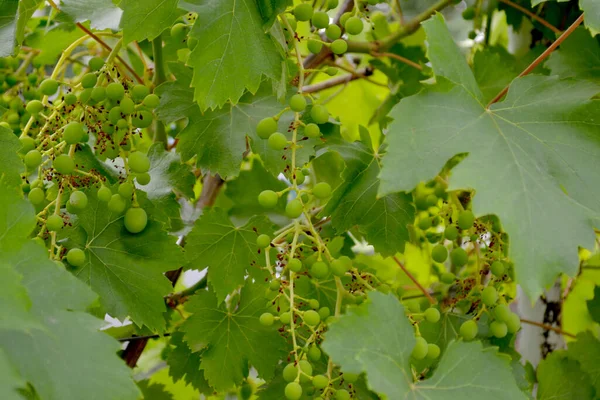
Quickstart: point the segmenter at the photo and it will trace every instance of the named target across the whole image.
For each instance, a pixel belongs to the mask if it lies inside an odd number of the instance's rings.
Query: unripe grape
[[[328,0],[327,3],[327,9],[332,10],[330,9],[335,9],[339,4],[339,0]]]
[[[124,222],[125,228],[131,233],[135,234],[140,232],[144,230],[148,222],[147,215],[146,211],[142,208],[132,207],[125,212]]]
[[[79,101],[83,104],[88,104],[89,101],[91,97],[92,89],[90,88],[86,89],[84,89],[79,95]]]
[[[455,225],[450,225],[446,227],[444,232],[444,236],[447,240],[454,241],[458,236],[458,230]]]
[[[150,90],[147,86],[139,84],[137,84],[132,88],[131,93],[133,99],[137,101],[141,101],[147,96],[150,94]]]
[[[159,97],[155,94],[150,94],[145,97],[143,101],[143,105],[149,108],[153,109],[159,106],[160,102],[160,101]]]
[[[331,314],[331,312],[329,308],[327,307],[321,307],[318,312],[321,318],[321,320],[326,320]]]
[[[432,207],[437,205],[438,200],[437,196],[433,194],[429,194],[426,198],[425,200],[428,207]]]
[[[288,268],[293,272],[300,272],[302,269],[302,263],[299,259],[295,258],[291,259],[290,259],[288,263]]]
[[[260,323],[264,326],[269,326],[273,325],[274,321],[274,316],[270,313],[263,313],[260,317],[259,319]]]
[[[287,139],[285,135],[279,132],[274,132],[276,133],[271,134],[268,139],[268,145],[271,149],[280,151],[284,149],[287,145]]]
[[[316,346],[311,346],[308,351],[307,354],[308,359],[315,362],[320,360],[322,353],[320,349]]]
[[[40,151],[34,149],[27,152],[24,157],[24,162],[28,169],[33,169],[40,165],[42,161],[42,155]]]
[[[301,3],[294,8],[293,13],[295,17],[298,21],[309,21],[311,18],[313,14],[313,8],[311,4],[305,3]]]
[[[28,194],[28,198],[31,203],[35,205],[39,205],[43,203],[45,199],[45,194],[43,190],[39,188],[34,188],[33,190],[32,188]]]
[[[19,138],[21,145],[22,146],[20,151],[25,154],[32,150],[36,148],[35,140],[32,138],[28,136],[24,136]]]
[[[339,22],[341,26],[345,26],[346,21],[351,17],[353,16],[353,13],[351,12],[344,12],[341,16],[339,20]]]
[[[468,341],[474,339],[477,334],[478,330],[478,328],[476,322],[472,320],[466,320],[461,326],[459,331],[461,336],[466,340]]]
[[[46,79],[41,82],[39,87],[40,91],[43,95],[50,96],[54,94],[55,94],[58,89],[59,85],[57,81],[53,79],[49,78],[47,79]]]
[[[304,133],[304,135],[310,138],[315,138],[320,136],[321,134],[319,126],[314,123],[310,123],[305,126]]]
[[[112,196],[112,192],[109,188],[105,186],[101,186],[98,190],[97,195],[98,199],[103,202],[109,202]]]
[[[341,27],[335,24],[332,24],[327,27],[325,32],[327,37],[331,40],[335,40],[340,38],[342,32],[341,32]]]
[[[126,202],[124,198],[120,195],[119,194],[115,194],[113,195],[112,195],[107,205],[107,207],[111,212],[119,214],[123,212],[125,210],[126,206]]]
[[[515,333],[521,328],[521,324],[520,319],[518,315],[512,312],[505,322],[507,327],[507,331],[510,333]]]
[[[258,136],[263,139],[267,139],[272,134],[276,132],[278,127],[275,119],[271,117],[268,117],[261,120],[257,125],[256,131]]]
[[[286,207],[285,212],[288,217],[292,219],[297,218],[302,214],[303,210],[303,205],[300,200],[296,199],[289,201]]]
[[[86,258],[85,253],[84,251],[78,248],[73,248],[68,251],[66,256],[67,260],[72,266],[79,267],[83,266],[85,263]]]
[[[425,318],[428,322],[435,323],[439,321],[441,317],[439,310],[435,308],[432,307],[425,310],[424,315]]]
[[[339,259],[333,259],[330,264],[332,273],[336,276],[340,277],[345,275],[349,268],[346,263]]]
[[[450,254],[450,258],[452,262],[452,264],[458,267],[461,267],[467,264],[468,260],[468,255],[466,251],[462,248],[460,247],[456,247],[458,248],[453,249],[451,253]]]
[[[507,334],[507,325],[503,322],[497,321],[493,321],[490,325],[490,333],[497,338],[502,338],[506,336]]]
[[[125,90],[122,84],[117,82],[113,82],[109,84],[108,84],[106,88],[106,94],[107,98],[111,100],[116,101],[123,99],[125,92]]]
[[[148,172],[150,166],[150,162],[146,154],[140,151],[136,151],[129,154],[128,159],[128,164],[131,170],[136,173],[143,173]]]
[[[71,122],[64,127],[63,134],[63,138],[67,144],[71,145],[81,142],[85,134],[82,124],[77,122]]]
[[[338,69],[335,67],[328,67],[325,71],[327,75],[332,76],[336,75],[338,73]]]
[[[474,19],[475,15],[475,8],[473,7],[467,7],[462,13],[462,15],[463,19],[467,20],[471,20]]]
[[[285,381],[290,382],[295,380],[298,374],[298,368],[292,363],[288,363],[284,368],[282,374]]]
[[[460,211],[457,223],[458,227],[463,230],[466,230],[472,227],[474,223],[475,218],[471,210],[465,210],[461,212]]]
[[[333,53],[339,55],[343,54],[347,51],[348,47],[347,42],[343,39],[336,39],[331,43],[330,48]]]
[[[468,32],[468,37],[470,40],[475,40],[477,37],[477,32],[473,30]]]
[[[271,239],[268,235],[264,234],[262,234],[258,236],[256,240],[257,246],[260,248],[265,248],[269,246],[271,241]]]
[[[173,25],[170,31],[170,34],[173,39],[178,42],[183,42],[187,34],[188,29],[186,24],[180,23],[176,23],[178,24]]]
[[[275,279],[273,279],[269,284],[269,289],[273,291],[278,291],[279,289],[281,284],[279,280]]]
[[[311,21],[313,26],[318,29],[326,28],[329,24],[329,17],[327,13],[322,11],[318,11],[313,14]]]
[[[273,208],[277,205],[279,198],[279,197],[276,192],[275,192],[271,190],[265,190],[260,193],[258,197],[258,201],[261,206],[265,208]]]
[[[498,295],[496,290],[493,286],[489,286],[484,289],[483,289],[481,297],[483,303],[487,306],[492,306],[496,303],[498,299]]]
[[[350,393],[345,389],[337,389],[335,395],[335,399],[338,400],[349,400],[351,397]]]
[[[286,385],[284,393],[287,400],[299,400],[302,396],[302,388],[299,383],[293,382],[291,382]]]
[[[313,187],[312,191],[314,196],[320,199],[324,199],[330,197],[332,192],[331,186],[328,183],[324,182],[319,182]]]
[[[500,261],[494,261],[491,266],[490,269],[493,275],[499,277],[503,275],[505,270],[504,264]]]
[[[280,322],[287,325],[288,324],[291,322],[291,313],[289,312],[284,312],[280,314]]]
[[[120,101],[119,106],[122,114],[127,115],[128,115],[132,114],[135,110],[135,105],[132,99],[128,97],[125,97]]]
[[[83,77],[81,81],[81,84],[84,89],[92,88],[96,85],[97,81],[97,77],[96,74],[92,73],[88,73],[83,76]]]
[[[151,175],[149,173],[145,172],[146,173],[141,173],[136,175],[136,182],[140,185],[144,186],[150,183],[151,179]]]
[[[320,318],[319,313],[313,310],[309,310],[304,312],[304,322],[310,326],[314,326],[318,325],[320,321]]]
[[[418,223],[418,227],[422,230],[426,230],[430,228],[432,223],[431,220],[432,219],[428,216],[424,218],[421,218]]]
[[[363,30],[363,23],[361,19],[358,17],[354,16],[349,18],[348,18],[344,25],[346,32],[352,35],[356,35],[360,34]]]
[[[329,269],[326,263],[322,261],[317,261],[311,266],[310,271],[311,275],[318,279],[322,279],[326,277],[329,273]]]
[[[47,219],[46,222],[46,227],[49,231],[53,232],[58,231],[63,227],[64,223],[63,218],[59,215],[55,214],[51,214]]]
[[[106,91],[105,87],[99,86],[100,87],[95,87],[93,88],[91,93],[91,97],[94,101],[99,102],[103,101],[106,97]]]
[[[432,259],[437,262],[440,263],[444,262],[447,258],[448,256],[448,252],[446,247],[440,244],[434,246],[431,253]]]
[[[343,378],[346,383],[354,383],[358,380],[359,376],[359,375],[354,373],[344,372],[343,374]]]
[[[120,184],[118,188],[118,192],[122,197],[126,199],[131,198],[131,195],[132,197],[134,191],[134,187],[132,183],[130,182],[125,182]]]
[[[306,107],[307,103],[305,97],[301,94],[295,94],[290,98],[289,103],[291,109],[296,112],[299,112],[303,111]]]
[[[319,53],[322,50],[323,44],[321,41],[312,39],[309,39],[307,45],[308,50],[312,53],[315,54]]]
[[[305,383],[310,382],[311,380],[312,375],[313,371],[312,365],[308,361],[303,359],[299,361],[298,365],[303,374],[300,375],[300,382]]]
[[[315,105],[311,108],[310,115],[313,121],[317,124],[323,124],[329,121],[329,113],[326,107],[322,105]]]
[[[70,196],[69,198],[69,202],[72,207],[78,210],[82,210],[86,208],[88,204],[88,199],[85,193],[81,191],[73,191]]]
[[[505,322],[510,320],[512,312],[511,312],[509,307],[505,304],[500,304],[495,307],[494,311],[494,315],[496,319],[502,322]]]
[[[315,388],[320,390],[326,388],[329,384],[329,379],[324,375],[318,375],[314,377],[313,378],[312,383]]]
[[[65,175],[71,174],[75,169],[75,163],[72,158],[65,154],[62,154],[54,159],[52,164],[54,169],[59,173]]]
[[[421,360],[425,358],[428,352],[428,345],[427,341],[423,338],[419,336],[416,339],[415,347],[413,349],[411,355],[414,359],[419,360]]]
[[[26,107],[26,111],[30,114],[35,115],[42,111],[44,108],[44,106],[41,101],[37,100],[32,100],[30,101],[29,101]]]
[[[431,344],[431,342],[428,346],[427,358],[430,359],[436,359],[440,356],[441,350],[439,346],[435,344]]]
[[[64,100],[65,105],[70,106],[74,105],[77,101],[77,97],[75,94],[71,93],[65,95]]]
[[[102,58],[98,57],[93,57],[89,60],[88,65],[91,71],[95,71],[93,72],[100,70],[104,65],[104,61]]]
[[[411,313],[419,313],[421,310],[420,302],[418,300],[414,299],[407,301],[406,305],[408,309]]]

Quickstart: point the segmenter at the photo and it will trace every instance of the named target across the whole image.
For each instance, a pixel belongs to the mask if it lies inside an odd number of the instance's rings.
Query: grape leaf
[[[595,389],[597,394],[600,393],[600,343],[591,332],[585,332],[578,335],[576,341],[569,342],[568,347],[568,357],[578,361],[583,371],[589,376],[591,384]]]
[[[585,14],[585,18],[584,22],[586,26],[591,32],[594,35],[600,33],[600,3],[596,0],[580,0],[579,3],[581,10],[583,10]]]
[[[211,386],[218,390],[228,389],[240,383],[247,372],[249,363],[257,370],[260,377],[264,379],[272,378],[276,365],[285,353],[286,345],[285,341],[279,334],[275,325],[268,327],[261,325],[258,318],[266,309],[265,287],[250,281],[241,289],[240,303],[234,311],[228,310],[225,303],[220,303],[213,292],[201,291],[192,297],[186,305],[186,310],[194,314],[183,323],[181,328],[190,347],[195,350],[204,348],[201,363],[201,368]]]
[[[428,180],[435,176],[449,159],[458,154],[469,153],[453,170],[450,180],[450,190],[474,188],[473,209],[477,215],[497,214],[511,239],[511,258],[515,261],[516,277],[530,298],[536,299],[560,272],[574,275],[577,271],[577,246],[593,246],[592,218],[597,218],[599,209],[597,199],[600,194],[596,175],[590,172],[600,169],[600,145],[595,117],[600,111],[600,101],[589,101],[600,89],[589,82],[530,75],[513,81],[505,100],[486,109],[481,93],[467,64],[452,40],[440,14],[424,23],[430,45],[429,53],[439,84],[415,96],[403,99],[391,115],[397,120],[390,126],[388,152],[384,157],[381,175],[380,195],[413,189],[419,182]]]
[[[262,29],[263,21],[255,0],[222,0],[218,2],[203,0],[181,0],[179,4],[184,9],[198,13],[198,17],[189,35],[199,41],[190,55],[188,63],[194,70],[192,85],[195,89],[194,97],[202,109],[222,107],[229,101],[235,105],[247,89],[252,93],[256,93],[264,76],[274,81],[282,80],[282,59],[281,54],[272,38]]]
[[[174,24],[183,13],[177,6],[178,0],[146,0],[142,1],[136,0],[122,0],[119,5],[123,12],[120,25],[123,31],[123,37],[124,45],[133,41],[141,41],[145,39],[152,40],[160,35],[164,29]]]
[[[409,358],[415,343],[413,327],[405,316],[403,307],[394,295],[386,295],[373,291],[369,296],[369,301],[358,307],[351,309],[336,322],[332,323],[323,343],[322,347],[336,363],[340,365],[343,371],[355,373],[366,372],[369,389],[392,398],[408,398],[411,394],[413,399],[446,400],[461,398],[487,398],[512,400],[526,398],[517,386],[512,375],[507,357],[497,355],[494,348],[483,349],[481,342],[453,342],[449,344],[436,370],[430,379],[414,383],[410,366]]]
[[[596,286],[594,289],[594,296],[592,300],[589,300],[585,303],[587,303],[587,307],[590,315],[594,321],[600,323],[600,286]]]
[[[181,251],[175,243],[176,238],[168,236],[161,228],[161,224],[153,220],[151,214],[146,229],[137,234],[131,234],[124,228],[123,216],[110,212],[104,203],[98,201],[95,190],[88,193],[89,206],[78,214],[73,228],[65,230],[63,237],[69,239],[64,243],[68,248],[77,247],[86,250],[86,264],[74,271],[75,275],[91,286],[94,291],[100,295],[101,302],[106,308],[108,313],[117,318],[122,319],[128,316],[139,326],[145,325],[153,331],[163,331],[165,326],[163,314],[166,310],[163,297],[171,291],[171,284],[162,274],[167,271],[178,268],[182,260]]]
[[[188,199],[194,197],[193,187],[195,183],[195,177],[187,165],[181,163],[178,155],[172,152],[167,152],[162,144],[156,143],[148,150],[148,156],[151,166],[149,172],[151,176],[151,182],[147,185],[143,186],[144,191],[146,191],[150,200],[156,203],[161,201],[162,198],[170,196],[174,191],[179,194],[184,196]]]
[[[545,65],[551,69],[552,73],[561,77],[572,77],[591,80],[596,83],[600,83],[600,43],[598,39],[591,36],[585,29],[580,27],[571,34],[561,45],[559,50],[552,53]]]
[[[201,356],[201,352],[192,352],[191,350],[183,340],[183,332],[176,332],[171,336],[170,345],[174,347],[170,351],[167,361],[169,368],[169,375],[176,381],[183,379],[186,383],[190,384],[202,393],[209,394],[214,390],[209,385],[204,375],[204,371],[200,369]]]
[[[0,398],[7,400],[20,400],[24,399],[18,394],[17,390],[25,387],[26,383],[8,359],[4,351],[0,347]]]
[[[257,0],[257,4],[262,18],[264,22],[263,29],[269,29],[273,23],[276,19],[278,14],[282,13],[289,6],[293,5],[293,0]]]
[[[19,4],[19,0],[0,0],[0,56],[3,57],[11,55],[14,49],[16,34],[15,30],[16,26],[17,12]]]
[[[18,194],[16,189],[8,186],[0,179],[0,211],[0,243],[0,254],[5,255],[16,248],[18,249],[35,227],[36,222],[34,209],[31,203],[25,200]]]
[[[22,147],[20,142],[10,129],[0,126],[0,179],[2,179],[4,183],[10,186],[17,186],[21,184],[21,179],[20,174],[25,171],[24,165],[17,152]]]
[[[31,303],[25,287],[21,285],[21,276],[7,263],[0,261],[0,274],[3,278],[0,282],[0,306],[4,312],[0,316],[0,330],[7,329],[18,329],[26,331],[32,327],[40,328],[36,320],[29,312]]]
[[[334,151],[339,153],[346,163],[346,167],[342,175],[344,181],[334,192],[321,215],[331,215],[333,227],[339,232],[344,232],[357,225],[365,232],[367,241],[373,245],[383,256],[389,256],[404,250],[404,244],[409,238],[407,225],[414,221],[414,208],[411,203],[412,197],[405,193],[389,194],[378,198],[377,193],[379,185],[380,162],[379,155],[375,154],[370,146],[370,140],[366,144],[359,142],[349,143],[338,137],[327,137],[328,151]],[[368,132],[362,136],[367,140]]]
[[[145,400],[173,400],[173,395],[165,390],[165,386],[161,384],[156,383],[152,383],[147,380],[144,380],[137,383],[142,392],[143,398]]]
[[[515,58],[502,47],[498,46],[487,47],[475,53],[473,61],[473,73],[483,96],[484,101],[489,101],[493,98],[517,76],[523,69],[516,62]],[[496,68],[501,64],[504,68]]]
[[[26,44],[31,47],[39,49],[40,53],[35,58],[40,64],[51,64],[56,62],[60,54],[73,42],[84,35],[83,31],[78,29],[66,30],[64,25],[58,25],[57,27],[50,30],[47,32],[38,30],[27,36]]]
[[[594,399],[594,389],[591,384],[589,376],[582,370],[580,364],[575,360],[568,358],[565,351],[556,351],[549,354],[545,359],[541,361],[537,368],[538,387],[537,400],[589,400]]]
[[[223,301],[227,295],[244,283],[244,278],[247,270],[263,265],[265,257],[256,244],[258,234],[272,234],[272,225],[265,216],[256,216],[252,218],[243,226],[237,227],[232,224],[224,210],[217,208],[206,211],[197,221],[186,239],[186,255],[188,268],[201,269],[208,267],[208,279],[215,292],[219,302]]]
[[[155,93],[160,96],[160,104],[155,111],[158,117],[167,124],[198,114],[200,110],[193,98],[193,90],[190,85],[192,77],[192,70],[184,66],[180,63],[170,63],[169,66],[176,78],[176,81],[169,81],[165,82],[156,88]]]
[[[123,11],[114,4],[112,0],[62,0],[60,8],[63,13],[58,15],[67,15],[72,22],[84,22],[89,20],[91,28],[100,30],[107,29],[118,30]]]

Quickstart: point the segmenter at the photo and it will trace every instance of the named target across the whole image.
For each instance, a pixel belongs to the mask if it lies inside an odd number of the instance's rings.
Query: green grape
[[[478,327],[476,322],[472,320],[467,320],[461,325],[459,330],[460,334],[464,339],[468,341],[474,339],[476,336],[478,332]]]
[[[494,311],[494,315],[496,319],[502,322],[506,322],[510,320],[512,312],[511,312],[509,307],[505,304],[500,304],[495,307]]]
[[[311,381],[311,379],[313,371],[312,365],[306,360],[300,360],[298,364],[299,368],[304,373],[300,375],[300,382],[305,383],[307,383]]]
[[[504,264],[500,261],[494,261],[491,266],[490,269],[493,275],[499,277],[503,275],[505,270]]]
[[[319,126],[314,123],[310,123],[305,126],[304,132],[305,136],[309,137],[310,138],[315,138],[320,136],[321,134]]]
[[[69,203],[74,209],[78,210],[82,210],[86,208],[88,204],[88,199],[85,193],[81,191],[73,191],[70,196],[69,199]]]
[[[508,317],[506,321],[504,321],[507,327],[507,331],[510,333],[515,333],[521,328],[521,324],[520,319],[518,315],[514,313],[511,313],[509,317]]]
[[[407,307],[411,313],[419,313],[421,310],[420,302],[418,300],[414,299],[412,300],[410,300],[406,302]]]
[[[339,55],[343,54],[347,51],[348,47],[347,42],[343,39],[336,39],[331,43],[330,48],[333,53]]]
[[[475,218],[471,210],[466,210],[461,212],[460,211],[457,223],[458,227],[463,230],[466,230],[472,227],[474,223]]]
[[[351,17],[353,16],[353,13],[351,12],[344,12],[341,16],[339,20],[339,22],[341,26],[345,26],[346,21]]]
[[[339,26],[335,24],[332,24],[327,27],[325,32],[327,37],[331,40],[336,40],[340,38],[342,32],[340,26]]]
[[[444,272],[441,276],[440,278],[441,282],[445,283],[446,284],[452,284],[456,281],[456,277],[453,273],[449,272]]]
[[[87,104],[90,98],[91,98],[91,94],[93,89],[89,88],[88,89],[84,89],[79,95],[79,101],[84,104]]]
[[[314,377],[313,378],[312,383],[315,388],[320,390],[326,388],[329,384],[329,379],[324,375],[318,375]]]
[[[21,142],[22,147],[20,151],[25,154],[32,150],[36,148],[35,140],[32,138],[28,136],[24,136],[19,138],[20,144]]]
[[[103,202],[109,202],[112,196],[112,192],[109,188],[105,186],[101,186],[98,190],[97,195],[98,199]]]
[[[307,45],[308,50],[312,53],[315,54],[319,53],[322,50],[323,44],[321,41],[313,39],[309,39]]]
[[[311,4],[305,3],[301,3],[294,8],[293,13],[295,17],[298,21],[309,21],[313,15],[313,8]]]
[[[268,139],[268,145],[271,149],[280,151],[284,149],[287,145],[287,139],[285,135],[279,132],[274,132],[276,133],[271,134]]]
[[[427,216],[427,217],[419,219],[418,226],[421,230],[426,230],[430,228],[432,224],[431,218]]]
[[[147,86],[139,84],[137,84],[132,88],[131,93],[132,98],[137,101],[141,101],[147,96],[150,94],[150,90]]]
[[[42,155],[40,151],[34,149],[27,152],[24,157],[24,162],[28,169],[33,169],[40,165],[42,161]]]
[[[319,124],[323,124],[329,121],[329,113],[326,107],[322,105],[314,105],[311,109],[310,113],[311,117],[315,123]]]
[[[321,307],[318,311],[319,314],[321,318],[321,320],[326,320],[331,314],[331,312],[329,308],[327,307]]]
[[[260,323],[264,326],[269,326],[273,325],[274,321],[274,316],[270,313],[262,313],[259,319]]]
[[[318,11],[313,14],[311,21],[313,26],[318,29],[326,28],[329,24],[329,17],[327,13],[322,11]]]
[[[268,117],[261,120],[257,125],[256,131],[258,136],[263,139],[267,139],[269,136],[277,131],[277,121],[273,117]]]
[[[302,388],[299,383],[293,382],[291,382],[286,385],[284,392],[286,400],[299,400],[302,396]]]
[[[143,173],[148,172],[150,166],[150,162],[146,154],[140,151],[136,151],[129,154],[128,159],[128,164],[131,170],[136,173]]]
[[[448,225],[445,229],[444,233],[444,237],[448,240],[453,241],[458,237],[458,229],[453,225]]]
[[[428,345],[427,341],[423,338],[419,336],[416,339],[415,347],[413,349],[411,355],[414,359],[419,360],[421,360],[425,358],[428,352]]]
[[[335,395],[335,399],[338,400],[349,400],[351,397],[350,393],[345,389],[337,389]]]
[[[289,201],[286,206],[285,211],[287,217],[292,219],[297,218],[301,215],[302,215],[303,209],[303,205],[301,201],[297,199],[296,199]]]
[[[84,251],[78,248],[73,248],[68,251],[66,256],[67,260],[72,266],[79,267],[83,266],[85,263],[86,258],[85,253]]]
[[[290,259],[288,263],[288,268],[293,272],[300,272],[302,269],[302,263],[299,259],[295,258],[291,259]]]
[[[81,84],[84,89],[92,88],[95,86],[97,82],[97,78],[96,74],[92,73],[86,73],[81,80]]]
[[[116,106],[111,108],[108,114],[108,120],[113,124],[117,124],[121,118],[121,110],[119,106]]]
[[[277,205],[279,198],[278,194],[275,192],[271,190],[265,190],[260,193],[258,197],[258,201],[261,206],[265,208],[273,208]]]
[[[425,199],[425,201],[428,207],[432,207],[437,205],[438,200],[437,196],[433,194],[429,194]]]
[[[151,180],[151,176],[149,173],[145,172],[146,173],[141,173],[136,175],[136,182],[140,185],[144,186],[149,184]]]
[[[329,268],[325,262],[321,261],[317,261],[311,266],[310,271],[311,275],[315,277],[315,278],[322,279],[328,276],[329,272]]]
[[[439,310],[435,308],[432,307],[425,310],[424,315],[425,318],[428,322],[435,323],[439,321],[441,317]]]
[[[159,106],[160,102],[160,101],[159,97],[155,94],[150,94],[145,97],[143,101],[143,105],[149,108],[153,109]]]
[[[284,312],[280,314],[280,322],[287,325],[288,324],[291,322],[291,313],[289,312]]]
[[[134,191],[134,187],[132,183],[130,182],[125,182],[120,184],[118,188],[118,192],[123,198],[127,199],[132,197]]]
[[[71,122],[65,126],[63,133],[63,138],[67,144],[71,145],[81,142],[85,134],[82,124],[77,122]]]
[[[35,205],[39,205],[43,203],[45,199],[45,194],[43,190],[39,188],[34,188],[33,190],[32,188],[28,194],[28,198],[31,203]]]
[[[326,74],[330,76],[333,76],[337,74],[338,73],[338,69],[335,67],[328,67],[325,71]]]
[[[305,176],[301,173],[296,173],[295,176],[297,184],[299,185],[303,184],[305,180]],[[305,202],[309,199],[304,200],[304,197],[303,197],[302,197]],[[302,194],[302,196],[303,196],[306,194]]]
[[[340,277],[345,275],[348,270],[349,270],[349,266],[343,261],[339,259],[333,259],[330,264],[332,273],[336,276]]]
[[[65,95],[64,100],[65,105],[70,106],[74,105],[77,101],[77,97],[75,94],[71,93]]]
[[[450,258],[452,262],[452,264],[458,267],[461,267],[467,264],[468,260],[468,255],[466,251],[462,248],[460,247],[456,247],[458,248],[453,249],[450,254]]]
[[[278,291],[281,285],[280,281],[276,279],[273,279],[269,284],[269,289],[273,291]]]
[[[475,16],[475,8],[473,7],[467,7],[462,13],[462,15],[463,19],[468,20],[473,20]]]
[[[329,10],[337,8],[339,4],[339,0],[328,0],[327,3],[327,9],[329,9]]]
[[[320,349],[316,346],[311,346],[308,351],[307,354],[308,359],[309,359],[316,362],[319,361],[322,355],[322,353]]]
[[[354,373],[344,372],[343,374],[343,378],[346,383],[355,383],[358,379],[359,375]]]
[[[252,398],[254,392],[254,388],[252,384],[251,383],[246,381],[242,385],[239,392],[240,398],[244,400],[248,400]]]
[[[309,310],[304,312],[304,322],[310,326],[314,326],[318,325],[320,321],[320,318],[319,313],[313,310]]]
[[[477,37],[477,32],[472,30],[473,31],[469,31],[468,36],[469,39],[471,40],[475,40]]]
[[[122,118],[118,120],[116,126],[117,124],[117,128],[123,130],[128,129],[129,125],[126,119],[125,119]]]
[[[95,87],[93,88],[91,93],[91,97],[94,101],[99,102],[103,101],[106,97],[106,90],[105,88],[100,86],[101,87]]]
[[[497,338],[502,338],[506,336],[507,334],[507,325],[503,322],[497,321],[493,321],[490,325],[490,333]]]
[[[257,246],[260,248],[265,248],[269,246],[270,246],[271,240],[271,239],[268,235],[264,234],[262,234],[258,236],[256,240]]]
[[[298,368],[292,363],[288,363],[284,368],[282,374],[285,381],[290,382],[294,381],[296,378],[298,374]]]
[[[75,163],[72,158],[65,154],[62,154],[54,159],[52,164],[55,170],[59,173],[65,175],[71,174],[75,169]]]
[[[57,81],[53,79],[49,78],[44,80],[40,83],[39,89],[42,94],[46,96],[50,96],[56,93],[58,89],[59,85]]]
[[[93,57],[89,60],[88,65],[91,71],[97,71],[101,69],[104,65],[104,61],[102,58],[98,57],[94,56],[96,57]]]
[[[58,231],[63,227],[64,223],[63,218],[59,215],[55,214],[51,214],[47,219],[46,222],[46,226],[48,230],[54,232]]]
[[[481,296],[482,302],[487,306],[492,306],[496,303],[498,299],[498,295],[496,290],[493,286],[489,286],[484,289],[483,290]]]
[[[430,359],[436,359],[440,356],[441,350],[439,346],[435,344],[430,344],[432,343],[428,344],[427,358]]]
[[[144,230],[147,225],[148,220],[146,211],[142,208],[136,207],[132,207],[125,212],[124,222],[125,228],[131,233],[135,234],[140,232]]]
[[[113,194],[110,199],[107,205],[108,208],[111,212],[119,214],[123,212],[125,210],[126,206],[126,202],[124,198],[120,195],[118,194]]]
[[[173,25],[170,31],[170,34],[173,39],[178,42],[183,42],[187,34],[187,29],[188,31],[187,25],[182,23],[178,23],[174,25]]]
[[[440,244],[434,246],[432,250],[431,255],[433,260],[439,263],[443,263],[447,258],[448,256],[448,252],[446,247]]]
[[[132,114],[135,110],[135,105],[132,99],[128,97],[125,97],[120,101],[119,106],[122,114],[127,115],[128,115]]]
[[[356,35],[360,34],[363,30],[363,24],[362,20],[358,17],[354,16],[352,16],[345,21],[344,25],[346,32],[352,35]]]
[[[296,112],[299,112],[303,111],[306,107],[307,103],[305,97],[301,94],[295,94],[290,98],[289,103],[291,109]]]
[[[324,199],[329,197],[330,196],[331,196],[332,191],[331,187],[328,183],[324,182],[319,182],[313,187],[312,191],[314,196],[320,199]]]
[[[37,100],[32,100],[27,103],[26,110],[29,114],[35,115],[41,112],[44,108],[44,106],[41,101]]]
[[[106,94],[107,98],[114,101],[118,101],[124,98],[125,90],[122,84],[117,82],[113,82],[109,84],[108,84],[106,88]]]

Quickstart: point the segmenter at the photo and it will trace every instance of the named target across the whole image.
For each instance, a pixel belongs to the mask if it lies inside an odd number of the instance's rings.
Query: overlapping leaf
[[[458,154],[467,153],[467,157],[453,170],[449,189],[476,189],[472,207],[477,215],[497,214],[511,238],[511,257],[515,263],[517,279],[531,298],[535,298],[562,272],[573,275],[577,270],[577,246],[591,246],[593,242],[592,220],[600,213],[598,176],[592,172],[600,169],[600,137],[595,117],[600,111],[600,102],[590,100],[600,89],[589,82],[559,79],[555,77],[529,76],[514,80],[505,100],[487,109],[474,77],[450,36],[440,14],[424,24],[430,46],[428,53],[440,85],[400,102],[392,114],[396,121],[390,126],[388,154],[384,157],[379,193],[383,195],[393,192],[411,190],[420,182],[433,178],[449,159]]]
[[[136,0],[122,0],[119,6],[123,11],[120,25],[123,30],[123,37],[124,43],[128,43],[132,41],[140,41],[145,39],[152,40],[161,34],[162,31],[174,24],[183,13],[177,6],[178,0],[146,0],[142,1]]]
[[[598,84],[600,83],[600,39],[592,37],[584,28],[578,28],[562,43],[559,50],[552,53],[545,65],[551,69],[552,73],[561,77],[572,77],[582,79],[587,79]]]
[[[19,44],[23,43],[26,24],[32,16],[35,11],[42,2],[42,0],[2,0],[0,3],[0,57],[4,57],[12,54],[14,49],[15,43]]]
[[[200,369],[201,353],[193,352],[183,340],[183,332],[176,332],[171,336],[170,345],[173,346],[169,353],[167,361],[169,368],[169,375],[176,381],[183,379],[187,383],[191,385],[202,393],[209,394],[214,390],[209,386],[204,375],[204,371]]]
[[[62,0],[61,5],[61,11],[69,17],[74,22],[84,22],[89,20],[92,28],[101,30],[106,29],[118,30],[123,11],[114,4],[112,0]]]
[[[21,180],[20,175],[25,169],[24,165],[17,153],[17,151],[21,149],[21,144],[16,136],[12,132],[10,129],[0,126],[0,179],[2,179],[4,183],[10,186],[17,186],[21,184]]]
[[[600,342],[590,331],[577,335],[577,340],[569,343],[568,348],[568,357],[578,361],[584,373],[589,376],[591,384],[595,388],[596,394],[600,394]]]
[[[590,400],[594,399],[594,390],[589,377],[583,371],[579,363],[575,360],[567,357],[566,352],[562,351],[552,353],[542,361],[537,368],[538,389],[537,396],[537,400],[551,400],[555,399]]]

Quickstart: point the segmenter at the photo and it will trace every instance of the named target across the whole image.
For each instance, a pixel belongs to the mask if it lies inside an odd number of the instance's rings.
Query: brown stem
[[[559,328],[551,325],[545,324],[538,322],[526,319],[521,319],[521,322],[524,323],[542,328],[546,330],[549,330],[565,336],[568,336],[572,338],[576,338],[576,335],[566,332]]]
[[[385,57],[392,58],[408,65],[419,70],[423,69],[421,65],[418,64],[411,60],[399,55],[393,53],[385,52],[381,53],[375,52],[371,52],[371,56],[372,55],[376,57]]]
[[[120,338],[116,339],[120,342],[129,342],[134,341],[145,340],[163,337],[167,337],[171,335],[170,333],[165,333],[161,335],[158,334],[141,336],[135,336]]]
[[[314,84],[304,86],[302,90],[305,93],[312,93],[320,91],[343,84],[345,84],[357,79],[363,78],[372,74],[372,70],[370,70],[366,69],[357,70],[356,73],[344,75]]]
[[[515,3],[510,0],[499,0],[499,1],[508,5],[520,11],[528,16],[532,19],[540,23],[557,34],[560,34],[562,31],[554,26],[544,19],[527,9]]]
[[[428,300],[431,304],[436,304],[437,302],[429,293],[416,279],[406,268],[400,261],[396,256],[393,256],[393,259],[403,271],[415,284]]]
[[[584,20],[584,14],[581,14],[577,20],[554,42],[517,77],[522,77],[528,75],[558,47]],[[493,104],[497,102],[508,92],[510,85],[509,84],[489,102],[486,108],[489,108]]]

